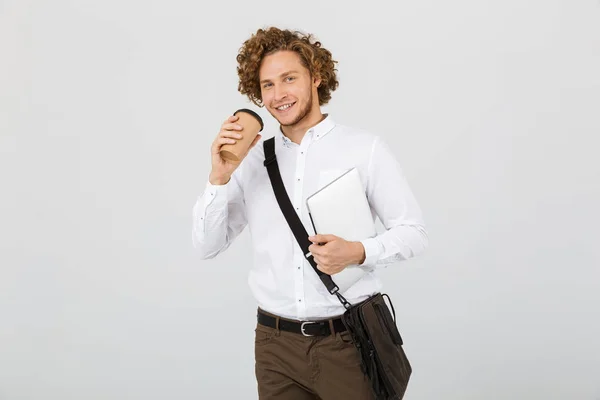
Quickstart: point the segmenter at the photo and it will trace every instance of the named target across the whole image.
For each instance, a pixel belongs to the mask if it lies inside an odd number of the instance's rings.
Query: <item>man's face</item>
[[[263,103],[269,112],[283,126],[289,126],[297,124],[310,113],[313,107],[313,88],[315,92],[319,81],[313,82],[307,68],[302,65],[299,55],[292,51],[279,51],[264,58],[259,71],[259,76]]]

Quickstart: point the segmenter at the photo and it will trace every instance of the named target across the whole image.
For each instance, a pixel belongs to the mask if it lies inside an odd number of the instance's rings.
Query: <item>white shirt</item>
[[[207,181],[205,188],[193,207],[193,244],[203,259],[210,259],[225,251],[245,228],[249,228],[253,251],[248,282],[258,306],[267,311],[284,317],[302,320],[322,318],[340,315],[346,310],[335,295],[330,294],[302,252],[276,200],[264,162],[263,136],[235,171],[227,184],[214,186]],[[392,152],[380,136],[367,131],[337,124],[327,115],[325,119],[307,131],[299,145],[291,141],[279,129],[275,134],[275,152],[284,186],[309,235],[315,234],[304,204],[308,196],[350,168],[356,167],[360,173],[374,218],[378,216],[386,230],[375,237],[362,240],[366,257],[362,267],[369,271],[364,277],[345,292],[344,297],[353,304],[381,290],[382,286],[376,270],[397,261],[414,257],[423,251],[429,242],[420,208],[403,175],[402,169]]]

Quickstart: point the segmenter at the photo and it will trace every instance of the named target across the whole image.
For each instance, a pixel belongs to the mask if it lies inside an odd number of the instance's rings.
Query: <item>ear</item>
[[[315,75],[313,79],[313,82],[314,86],[318,88],[319,87],[321,83],[321,79],[319,75]]]

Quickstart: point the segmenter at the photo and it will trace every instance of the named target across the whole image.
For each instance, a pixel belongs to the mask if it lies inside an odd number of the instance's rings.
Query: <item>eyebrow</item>
[[[298,73],[299,72],[295,70],[292,70],[285,72],[279,75],[279,77],[284,77],[291,74],[296,73]],[[270,82],[270,79],[265,79],[260,81],[261,84],[266,82]]]

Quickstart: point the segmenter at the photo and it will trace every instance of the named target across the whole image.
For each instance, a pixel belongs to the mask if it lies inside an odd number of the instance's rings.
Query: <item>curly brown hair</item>
[[[322,47],[321,42],[314,40],[314,35],[286,29],[285,30],[274,27],[259,30],[243,43],[236,58],[238,63],[237,70],[239,78],[238,91],[249,98],[256,105],[262,108],[262,98],[259,81],[259,69],[265,56],[281,50],[288,50],[295,51],[300,57],[301,62],[310,72],[311,77],[318,76],[321,80],[318,90],[319,105],[327,104],[331,98],[331,93],[336,90],[339,84],[336,73],[335,64],[338,62],[332,59],[332,52]]]

